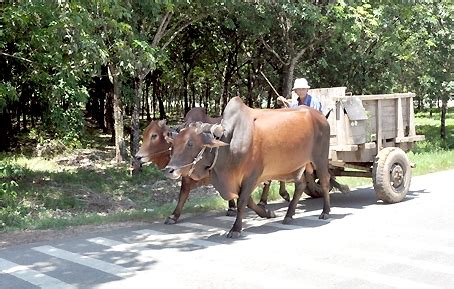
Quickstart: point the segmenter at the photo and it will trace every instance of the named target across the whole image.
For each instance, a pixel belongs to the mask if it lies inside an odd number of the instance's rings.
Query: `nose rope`
[[[159,155],[163,153],[172,151],[172,147],[168,147],[170,148],[160,151],[159,151],[150,155],[149,154],[149,158],[153,157],[157,155]]]
[[[195,165],[202,159],[204,151],[205,151],[206,147],[204,146],[195,158],[191,164],[192,165],[188,173],[188,176],[190,176],[193,172],[195,169]]]
[[[219,151],[219,147],[214,148],[216,149],[215,155],[212,165],[207,169],[210,170],[214,167],[214,166],[217,160]]]
[[[195,165],[203,158],[203,154],[205,151],[206,147],[204,146],[197,155],[192,162],[181,166],[177,169],[185,168],[183,167],[191,166],[191,167],[188,173],[188,176],[192,176],[191,175],[195,169]],[[209,168],[207,169],[210,170],[214,167],[218,157],[219,149],[220,148],[216,147],[215,156],[213,162]],[[210,151],[211,153],[211,150]]]

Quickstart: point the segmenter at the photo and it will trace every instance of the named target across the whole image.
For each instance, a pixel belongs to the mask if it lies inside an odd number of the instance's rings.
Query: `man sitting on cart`
[[[308,94],[308,90],[310,89],[308,82],[305,78],[297,78],[294,83],[294,85],[292,89],[292,93],[293,97],[289,100],[280,95],[277,100],[282,102],[287,107],[293,108],[301,105],[305,105],[313,108],[318,110],[322,113],[322,108],[320,100],[315,96]]]

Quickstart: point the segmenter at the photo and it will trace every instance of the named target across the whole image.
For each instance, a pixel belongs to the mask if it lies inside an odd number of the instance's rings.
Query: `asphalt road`
[[[346,195],[332,193],[332,210],[329,221],[318,220],[322,205],[322,199],[307,199],[300,202],[294,222],[288,226],[281,224],[287,204],[277,203],[270,205],[278,214],[278,218],[266,220],[258,218],[251,211],[245,219],[245,229],[241,238],[236,240],[226,239],[224,235],[233,223],[233,219],[219,214],[210,214],[194,217],[183,217],[177,226],[154,223],[95,234],[86,234],[64,240],[36,243],[7,248],[0,251],[0,288],[145,288],[328,288],[454,288],[454,170],[413,178],[410,192],[402,203],[387,205],[377,201],[372,188],[360,188]]]

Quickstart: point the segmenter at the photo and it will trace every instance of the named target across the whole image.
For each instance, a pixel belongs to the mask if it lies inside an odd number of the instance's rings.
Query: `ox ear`
[[[204,132],[208,132],[210,127],[211,127],[211,124],[205,123],[203,123],[199,121],[193,124],[195,125],[193,125],[196,129],[196,133],[199,134],[203,133]]]
[[[191,123],[187,124],[187,127],[194,127],[196,128],[196,132],[198,130],[203,123],[199,121],[195,122],[189,122]]]
[[[166,119],[162,119],[164,120],[159,120],[158,123],[159,128],[160,127],[164,127],[166,124]]]

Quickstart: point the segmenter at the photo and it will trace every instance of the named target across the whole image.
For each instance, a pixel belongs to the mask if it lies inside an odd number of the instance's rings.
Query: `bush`
[[[63,153],[67,149],[63,142],[59,140],[47,140],[42,143],[39,143],[36,148],[35,152],[38,157],[51,158]]]

